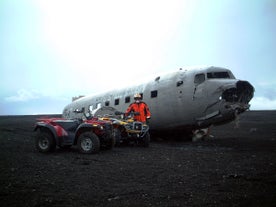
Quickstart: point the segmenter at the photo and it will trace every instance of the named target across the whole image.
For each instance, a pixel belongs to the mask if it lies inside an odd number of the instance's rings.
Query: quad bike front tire
[[[100,146],[100,141],[97,135],[92,132],[83,132],[79,137],[77,142],[78,148],[81,153],[88,154],[94,154],[99,152]]]
[[[115,137],[115,135],[114,137],[111,133],[110,138],[107,142],[106,140],[105,147],[105,149],[110,150],[114,148],[112,147],[114,147],[116,142]]]
[[[53,135],[48,131],[43,130],[39,130],[36,135],[35,140],[35,146],[38,151],[44,153],[46,153],[54,151],[56,147],[56,144]]]
[[[122,137],[121,136],[121,132],[119,128],[115,128],[113,133],[114,133],[115,142],[115,146],[120,146]]]
[[[150,139],[150,134],[147,132],[143,138],[142,141],[142,146],[145,147],[149,147]]]

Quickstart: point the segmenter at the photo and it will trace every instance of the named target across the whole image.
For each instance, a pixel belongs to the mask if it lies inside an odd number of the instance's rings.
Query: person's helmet
[[[141,97],[142,99],[141,94],[137,93],[134,95],[134,99],[141,99]]]

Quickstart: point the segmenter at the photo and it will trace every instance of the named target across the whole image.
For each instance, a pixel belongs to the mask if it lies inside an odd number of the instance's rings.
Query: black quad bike
[[[38,151],[43,153],[50,152],[55,150],[57,145],[61,148],[69,148],[73,145],[77,145],[80,152],[88,154],[91,153],[96,153],[102,148],[108,149],[112,149],[115,144],[115,140],[112,123],[103,120],[95,119],[89,116],[85,116],[85,119],[75,119],[53,118],[43,118],[37,119],[36,125],[34,131],[38,132],[35,137],[35,145]],[[85,112],[76,110],[75,113],[83,113]]]

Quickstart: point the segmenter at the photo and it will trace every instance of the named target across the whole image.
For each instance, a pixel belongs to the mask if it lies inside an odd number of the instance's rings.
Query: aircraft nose
[[[245,103],[248,104],[253,97],[254,93],[254,87],[247,81],[238,81],[237,84],[237,90],[239,98],[239,100],[241,103]]]
[[[254,92],[254,87],[247,81],[237,81],[236,84],[236,86],[228,89],[223,92],[222,97],[226,102],[230,103],[230,106],[235,103],[239,105],[238,109],[242,111],[241,112],[249,108],[249,103],[252,98],[253,98]]]

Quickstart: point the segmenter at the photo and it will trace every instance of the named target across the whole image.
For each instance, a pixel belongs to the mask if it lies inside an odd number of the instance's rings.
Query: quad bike
[[[95,113],[99,120],[111,121],[113,125],[114,130],[114,134],[116,141],[116,145],[118,146],[124,143],[127,144],[132,143],[140,145],[148,148],[150,141],[149,127],[147,124],[137,121],[134,120],[134,115],[138,115],[139,112],[131,112],[129,116],[126,116],[124,112],[120,112],[111,107],[102,107],[102,111],[107,112],[105,111],[109,111],[112,113],[107,114],[99,113]],[[108,108],[107,110],[104,108]]]
[[[88,154],[89,153],[97,153],[101,148],[112,149],[115,144],[115,139],[113,131],[113,127],[111,123],[107,121],[95,119],[88,115],[83,114],[85,115],[85,119],[75,119],[53,118],[43,118],[37,119],[36,125],[34,131],[38,132],[37,133],[35,139],[35,146],[39,152],[50,152],[55,150],[57,145],[61,148],[69,148],[73,145],[77,145],[80,152]],[[75,113],[83,113],[85,112],[76,110]]]

